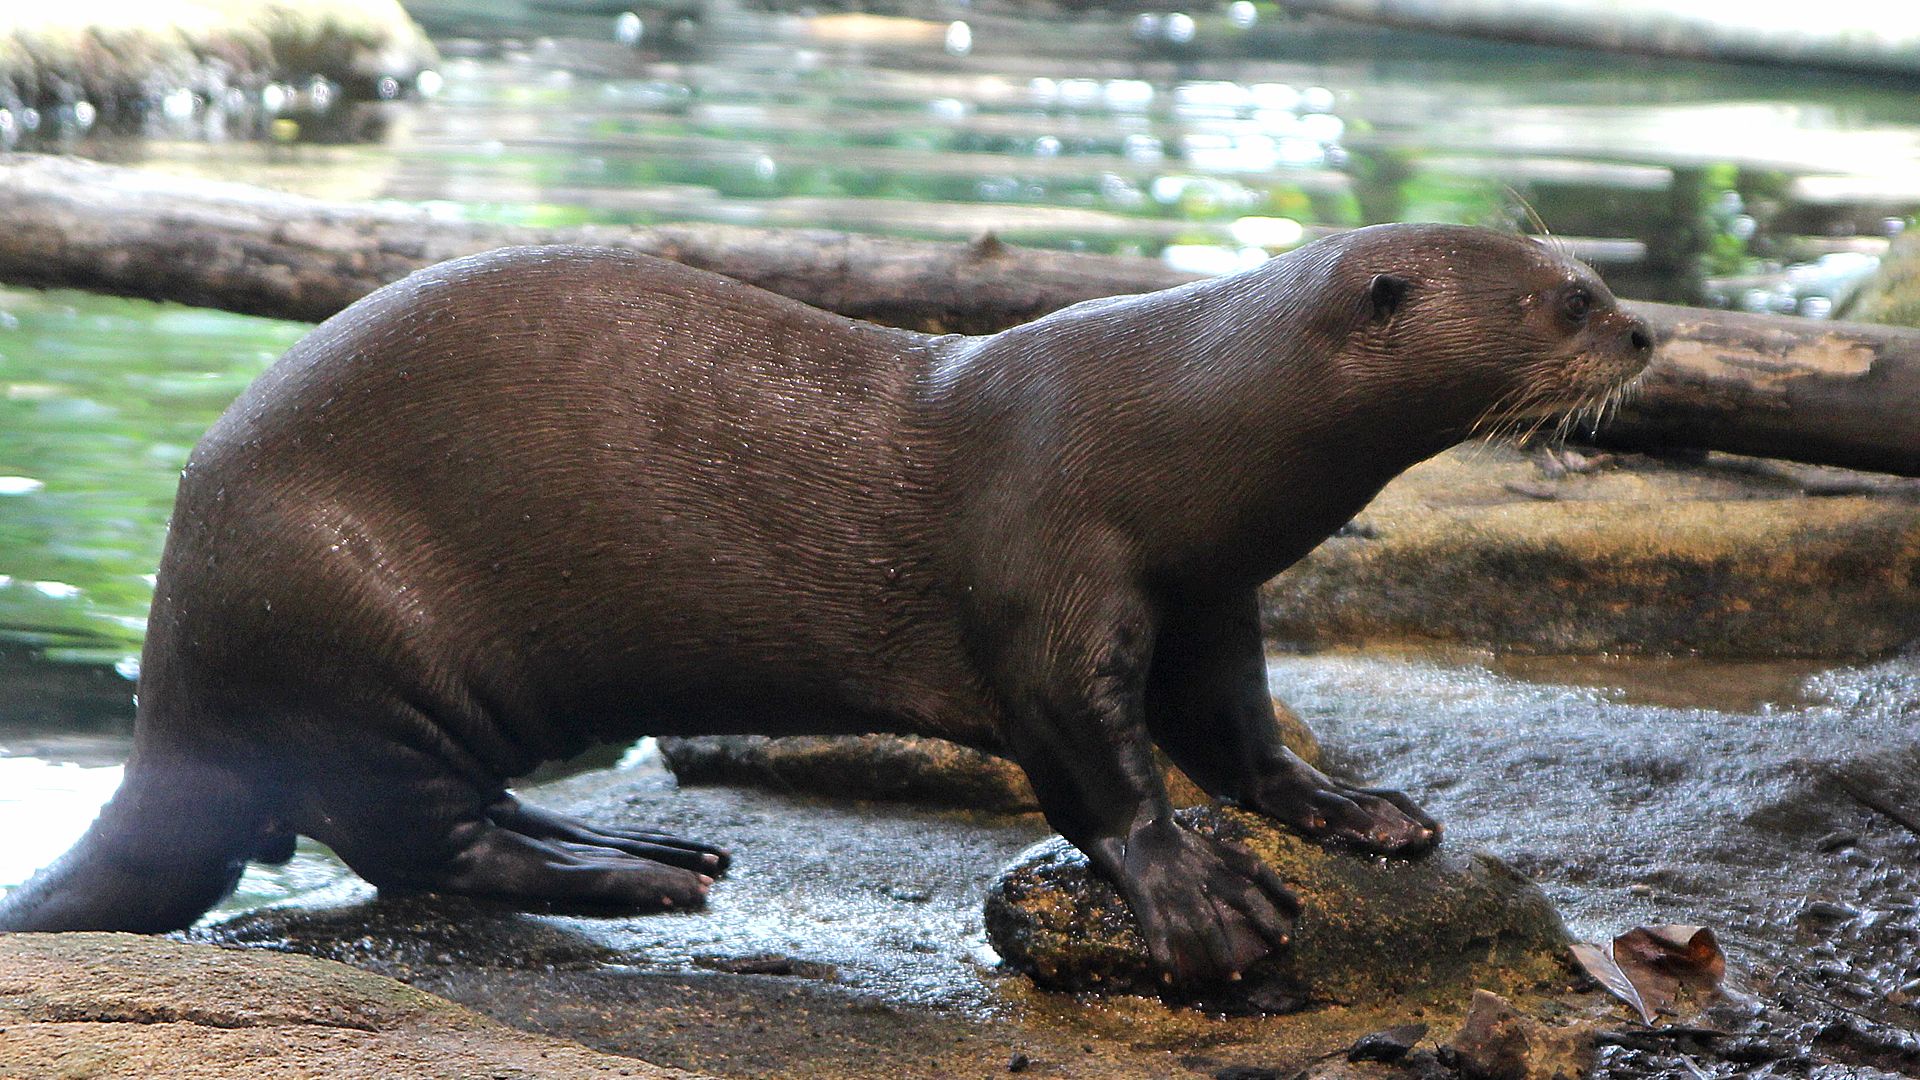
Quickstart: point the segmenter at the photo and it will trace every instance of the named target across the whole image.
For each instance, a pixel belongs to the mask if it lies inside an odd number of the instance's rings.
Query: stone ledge
[[[227,949],[130,934],[0,934],[0,1078],[154,1076],[198,1080],[325,1076],[339,1080],[384,1080],[391,1077],[620,1077],[697,1080],[694,1075],[588,1049],[562,1040],[515,1031],[437,996],[335,962],[285,953]]]
[[[1331,538],[1263,591],[1263,622],[1270,642],[1297,647],[1436,640],[1540,654],[1695,654],[1705,656],[1863,658],[1884,655],[1920,638],[1920,482],[1714,456],[1699,466],[1678,465],[1630,456],[1587,474],[1548,476],[1532,461],[1506,448],[1471,447],[1440,456],[1397,478],[1343,536]]]

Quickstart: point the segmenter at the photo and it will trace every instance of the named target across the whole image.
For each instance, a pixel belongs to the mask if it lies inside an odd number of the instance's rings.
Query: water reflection
[[[974,13],[964,22],[855,15],[796,17],[718,7],[707,10],[698,49],[669,54],[619,45],[612,20],[567,22],[558,32],[595,35],[444,45],[452,57],[436,76],[437,97],[382,107],[382,148],[155,145],[96,149],[328,195],[444,202],[480,218],[531,223],[704,221],[835,228],[954,240],[990,231],[1015,242],[1169,257],[1191,269],[1225,269],[1337,228],[1403,218],[1522,224],[1522,200],[1627,295],[1824,315],[1837,310],[1893,230],[1920,205],[1920,100],[1859,81],[1433,39],[1405,34],[1201,20],[1197,46],[1174,59],[1139,47],[1125,16],[1026,21]],[[1247,242],[1242,218],[1287,220],[1300,228]]]

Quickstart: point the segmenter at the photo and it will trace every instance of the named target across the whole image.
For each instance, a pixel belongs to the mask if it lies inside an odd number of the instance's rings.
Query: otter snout
[[[1644,318],[1637,316],[1628,316],[1627,338],[1630,349],[1642,357],[1643,362],[1651,358],[1655,342],[1651,328]]]
[[[1617,327],[1615,340],[1617,352],[1621,358],[1621,362],[1627,369],[1625,376],[1630,377],[1637,374],[1645,368],[1652,358],[1657,339],[1650,325],[1645,318],[1616,308],[1610,319]]]

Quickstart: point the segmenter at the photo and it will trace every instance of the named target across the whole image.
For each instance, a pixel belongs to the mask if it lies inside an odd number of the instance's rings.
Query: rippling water
[[[344,130],[382,132],[376,143],[301,142],[297,121],[266,143],[71,137],[63,148],[192,175],[257,182],[325,198],[406,200],[465,217],[529,223],[712,221],[964,238],[988,231],[1021,243],[1148,255],[1195,270],[1230,270],[1334,229],[1385,220],[1434,219],[1515,225],[1529,207],[1628,295],[1829,314],[1920,201],[1920,95],[1859,80],[1437,41],[1375,31],[1326,32],[1271,20],[1249,28],[1198,17],[1191,45],[1139,41],[1131,16],[1060,23],[968,15],[958,44],[955,19],[805,18],[720,10],[701,25],[699,45],[666,55],[617,44],[612,21],[572,20],[596,38],[448,45],[436,97],[366,106]],[[0,290],[0,663],[0,829],[0,885],[65,846],[112,785],[151,580],[178,471],[190,446],[235,393],[305,329],[295,324],[75,294]],[[46,660],[91,680],[79,697],[42,691]],[[178,98],[179,132],[207,130]]]

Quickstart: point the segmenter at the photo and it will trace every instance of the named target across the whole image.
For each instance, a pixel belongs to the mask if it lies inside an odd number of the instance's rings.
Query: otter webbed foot
[[[486,818],[494,824],[535,840],[556,841],[587,848],[601,848],[717,877],[723,874],[730,865],[730,853],[719,847],[651,831],[606,829],[557,813],[526,804],[508,795],[487,808]]]
[[[1288,944],[1299,909],[1298,901],[1273,871],[1240,846],[1201,835],[1166,819],[1134,829],[1122,842],[1109,842],[1102,854],[1117,861],[1117,872],[1112,874],[1132,908],[1153,962],[1169,984],[1192,987],[1236,979],[1253,963]]]
[[[1443,827],[1398,790],[1361,788],[1332,778],[1296,759],[1288,769],[1266,776],[1243,802],[1251,809],[1284,822],[1303,835],[1381,855],[1414,856],[1429,850],[1439,842]]]
[[[536,839],[496,826],[484,825],[460,851],[450,872],[427,886],[428,891],[455,893],[505,904],[519,910],[588,914],[641,913],[663,910],[696,908],[704,904],[712,879],[706,875],[604,847]]]
[[[703,905],[713,878],[727,866],[727,854],[721,849],[652,832],[604,829],[527,805],[507,795],[488,806],[484,815],[457,826],[452,835],[454,850],[443,869],[431,878],[394,882],[398,887],[459,894],[495,901],[524,910],[602,914],[687,909]]]

